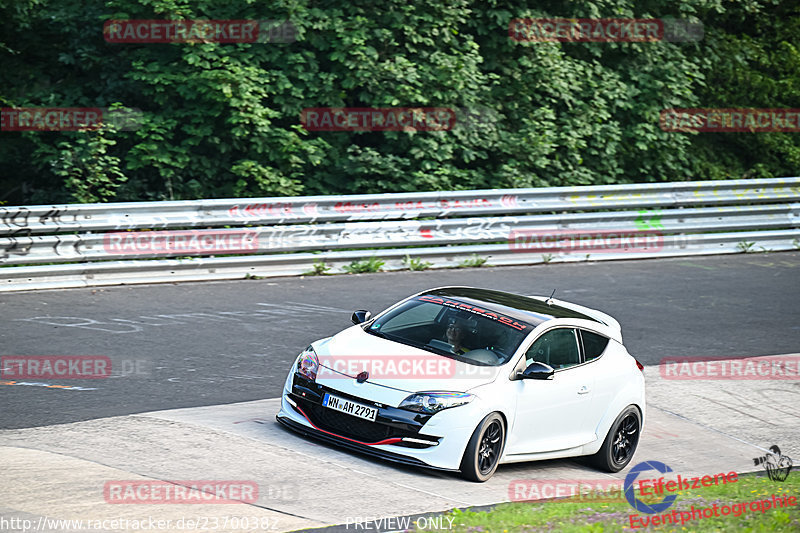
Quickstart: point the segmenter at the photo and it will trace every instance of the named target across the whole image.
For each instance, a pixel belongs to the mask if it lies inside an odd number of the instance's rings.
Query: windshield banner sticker
[[[434,303],[445,306],[464,310],[485,317],[490,318],[501,323],[520,331],[524,331],[528,327],[526,324],[520,323],[504,315],[456,301],[428,295],[422,295],[417,300]]]

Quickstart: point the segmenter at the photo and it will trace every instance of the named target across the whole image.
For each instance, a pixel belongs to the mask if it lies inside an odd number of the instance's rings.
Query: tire
[[[503,449],[505,438],[505,428],[502,417],[497,413],[491,413],[485,417],[473,432],[462,459],[460,470],[464,478],[477,482],[484,482],[491,478],[497,468]]]
[[[589,462],[598,469],[613,473],[622,470],[631,460],[637,448],[641,429],[641,416],[638,409],[631,405],[626,408],[617,418],[612,425],[599,451],[589,458]]]

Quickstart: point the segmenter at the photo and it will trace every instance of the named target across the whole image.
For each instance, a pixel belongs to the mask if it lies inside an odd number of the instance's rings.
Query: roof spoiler
[[[553,304],[582,313],[604,324],[614,330],[619,334],[619,338],[621,339],[621,327],[618,321],[609,315],[600,311],[573,303],[543,296],[533,295],[527,297],[547,302],[549,299]]]

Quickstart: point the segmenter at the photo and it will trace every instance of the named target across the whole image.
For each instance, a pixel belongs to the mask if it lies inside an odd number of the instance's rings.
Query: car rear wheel
[[[497,413],[491,413],[484,418],[473,433],[465,451],[460,468],[463,477],[471,481],[484,482],[491,478],[497,468],[504,444],[505,434],[505,428],[502,417]]]
[[[612,425],[599,451],[590,458],[590,462],[597,468],[610,472],[617,472],[623,469],[631,460],[637,448],[641,429],[641,418],[638,409],[634,406],[629,406],[620,414]]]

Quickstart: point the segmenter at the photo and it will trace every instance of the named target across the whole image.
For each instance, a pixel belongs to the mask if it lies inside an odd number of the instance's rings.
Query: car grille
[[[329,409],[317,404],[309,404],[303,406],[313,423],[321,428],[346,437],[368,443],[380,441],[395,435],[392,433],[403,433],[385,425],[361,419]]]

